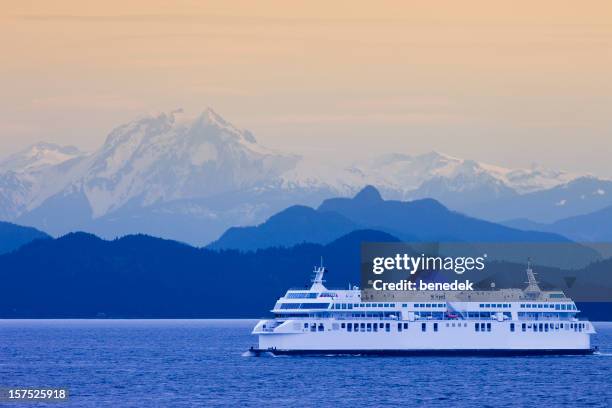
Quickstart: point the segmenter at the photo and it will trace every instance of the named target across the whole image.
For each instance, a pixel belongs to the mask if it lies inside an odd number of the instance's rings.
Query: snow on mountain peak
[[[73,146],[61,146],[56,144],[44,142],[38,142],[0,161],[0,172],[11,171],[17,173],[21,173],[40,170],[47,167],[57,165],[85,154]]]
[[[207,196],[253,186],[278,176],[295,165],[296,157],[278,153],[257,144],[252,134],[238,129],[209,108],[191,119],[180,110],[146,117],[119,127],[112,131],[103,147],[93,155],[92,165],[85,178],[85,192],[96,217],[120,207],[130,200],[136,200],[142,205],[172,200]]]

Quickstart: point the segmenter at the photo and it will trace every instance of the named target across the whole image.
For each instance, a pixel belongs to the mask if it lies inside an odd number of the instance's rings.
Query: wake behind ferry
[[[311,288],[307,290],[289,290],[273,307],[274,319],[260,320],[251,333],[258,336],[258,347],[249,349],[252,354],[295,355],[305,354],[400,355],[580,355],[591,354],[596,350],[591,348],[590,337],[595,331],[591,322],[576,318],[579,311],[574,302],[561,291],[544,291],[540,289],[532,268],[527,265],[528,286],[524,289],[504,289],[485,291],[455,292],[422,292],[411,302],[365,302],[361,300],[362,292],[356,287],[344,290],[329,290],[324,285],[325,267],[315,267]]]

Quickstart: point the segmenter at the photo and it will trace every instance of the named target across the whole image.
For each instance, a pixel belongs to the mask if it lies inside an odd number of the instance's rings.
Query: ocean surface
[[[601,354],[591,356],[488,358],[464,357],[246,357],[244,352],[256,341],[249,333],[255,321],[239,320],[0,320],[0,387],[66,387],[70,394],[69,401],[45,404],[54,407],[179,407],[184,406],[227,407],[370,407],[393,406],[488,407],[535,406],[612,407],[612,323],[599,323],[593,344],[600,347]],[[43,406],[43,404],[0,402],[0,406]]]

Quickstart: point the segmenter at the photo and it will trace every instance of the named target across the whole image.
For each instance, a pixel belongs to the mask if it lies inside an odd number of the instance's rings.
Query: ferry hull
[[[452,357],[467,356],[506,357],[529,356],[542,356],[583,355],[589,355],[594,354],[597,350],[596,348],[582,349],[472,349],[443,349],[439,350],[431,349],[423,349],[377,350],[373,349],[361,350],[299,350],[263,349],[251,348],[249,351],[255,356],[269,355],[312,356],[417,356],[427,356]]]

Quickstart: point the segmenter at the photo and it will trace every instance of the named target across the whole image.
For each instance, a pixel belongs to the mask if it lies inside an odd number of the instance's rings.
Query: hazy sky
[[[87,149],[97,148],[114,126],[148,112],[168,111],[181,107],[193,114],[209,105],[237,126],[252,130],[262,145],[333,158],[341,150],[343,157],[393,151],[419,153],[433,150],[509,166],[526,166],[534,162],[556,168],[587,171],[612,178],[612,2],[604,1],[352,1],[144,1],[5,1],[0,5],[0,156],[39,140],[71,144]]]

